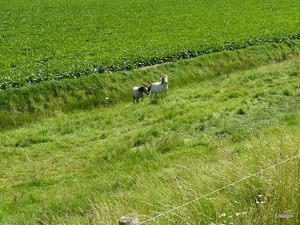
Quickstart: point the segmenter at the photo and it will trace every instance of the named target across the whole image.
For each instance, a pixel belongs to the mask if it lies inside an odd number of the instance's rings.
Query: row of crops
[[[243,1],[235,0],[166,0],[114,0],[93,0],[79,1],[61,0],[40,1],[30,0],[22,1],[12,0],[8,2],[0,2],[0,89],[14,88],[52,80],[56,80],[70,78],[75,79],[79,77],[95,73],[112,72],[120,70],[127,70],[172,61],[194,57],[213,52],[243,48],[268,42],[278,42],[288,39],[300,39],[300,2],[296,0],[247,0]]]

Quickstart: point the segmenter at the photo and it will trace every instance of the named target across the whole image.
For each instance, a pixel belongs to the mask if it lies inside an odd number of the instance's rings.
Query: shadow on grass
[[[150,103],[152,105],[158,105],[158,99],[154,99],[156,100],[151,100]]]

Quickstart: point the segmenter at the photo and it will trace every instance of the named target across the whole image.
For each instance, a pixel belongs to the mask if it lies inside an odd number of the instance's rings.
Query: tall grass
[[[0,170],[0,191],[2,200],[0,204],[0,224],[117,224],[120,217],[128,213],[136,213],[142,222],[194,199],[203,196],[272,165],[299,154],[299,125],[300,120],[299,107],[299,54],[296,47],[291,49],[295,54],[289,54],[281,63],[268,55],[277,55],[269,51],[266,62],[259,61],[261,54],[251,55],[258,63],[244,69],[240,68],[225,70],[233,65],[229,63],[221,64],[226,72],[214,73],[215,65],[219,65],[221,60],[229,60],[238,54],[240,59],[248,58],[242,53],[249,54],[249,49],[237,52],[226,52],[208,56],[210,60],[205,58],[169,64],[144,70],[115,74],[118,79],[129,76],[134,80],[127,83],[145,80],[138,74],[144,74],[152,79],[165,72],[169,74],[169,92],[166,100],[159,99],[151,104],[148,99],[138,104],[132,104],[130,100],[130,87],[127,95],[119,98],[112,95],[103,95],[117,100],[109,106],[80,111],[56,107],[56,117],[49,117],[34,123],[27,123],[10,130],[3,130],[0,134],[1,157]],[[262,173],[214,193],[200,200],[158,218],[153,224],[209,224],[213,223],[256,224],[260,223],[271,224],[281,223],[294,224],[298,222],[297,204],[299,200],[299,157],[288,162],[266,170]],[[275,218],[275,215],[280,213],[294,216],[288,219]],[[108,79],[106,85],[116,84]],[[50,97],[47,102],[59,101]],[[203,70],[209,75],[201,77]],[[267,48],[262,46],[262,53]],[[68,89],[61,90],[72,90],[71,84]],[[128,90],[124,85],[121,89]],[[202,60],[208,60],[205,65]]]

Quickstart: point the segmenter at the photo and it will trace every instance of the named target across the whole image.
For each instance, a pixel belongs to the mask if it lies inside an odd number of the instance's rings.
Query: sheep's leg
[[[155,101],[156,96],[156,92],[153,92],[153,98]]]
[[[151,92],[150,97],[150,101],[152,98],[153,95],[153,98],[155,101],[157,94],[156,92]]]

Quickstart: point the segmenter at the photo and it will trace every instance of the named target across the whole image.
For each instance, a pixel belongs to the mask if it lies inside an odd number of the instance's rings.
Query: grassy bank
[[[295,56],[299,56],[300,48],[300,41],[289,41],[279,44],[274,43],[262,46],[250,47],[246,49],[234,51],[227,51],[204,56],[195,59],[180,61],[173,63],[143,69],[113,73],[97,74],[80,78],[76,80],[70,79],[48,82],[16,89],[10,89],[0,92],[0,130],[16,128],[29,123],[41,120],[50,116],[55,116],[61,113],[67,113],[76,110],[81,110],[110,105],[114,105],[121,102],[131,102],[131,96],[130,91],[133,86],[150,83],[159,79],[164,72],[168,74],[173,87],[183,87],[192,83],[215,78],[221,75],[253,68],[272,63],[283,61]]]
[[[11,111],[16,114],[21,113],[30,117],[40,115],[45,117],[40,122],[23,124],[12,130],[3,130],[0,134],[1,155],[0,174],[0,224],[116,224],[121,216],[133,212],[144,222],[161,213],[218,189],[299,154],[300,99],[299,78],[299,57],[298,42],[289,42],[284,44],[275,44],[231,52],[218,53],[195,59],[146,69],[107,75],[105,79],[101,76],[103,84],[101,99],[108,97],[112,102],[106,107],[92,107],[88,105],[89,110],[81,111],[82,105],[75,107],[72,102],[87,100],[89,95],[75,92],[77,86],[85,87],[85,79],[98,81],[96,76],[55,85],[68,88],[57,88],[57,98],[49,97],[47,103],[56,102],[50,112],[56,113],[55,117],[47,118],[46,109],[39,106],[40,99],[35,102],[40,114],[27,113],[27,106],[22,104],[24,111]],[[216,224],[232,222],[236,224],[298,224],[299,182],[299,158],[295,158],[212,194],[194,203],[165,215],[147,224]],[[162,73],[169,73],[169,93],[167,98],[151,102],[147,99],[139,104],[131,104],[130,99],[130,88],[133,84],[158,79]],[[4,91],[2,96],[7,93],[20,93],[46,87],[37,85],[23,89]],[[288,219],[275,218],[279,213],[293,215]],[[112,87],[118,81],[123,81],[122,86]],[[44,91],[36,91],[36,99]]]

